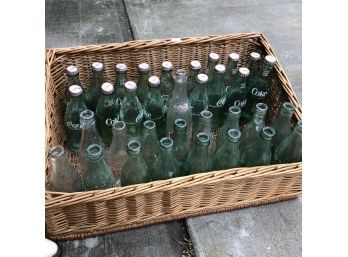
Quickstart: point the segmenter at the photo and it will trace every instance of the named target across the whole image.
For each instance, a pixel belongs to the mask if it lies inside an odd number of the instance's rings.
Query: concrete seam
[[[133,29],[131,24],[127,8],[125,2],[125,0],[122,0],[123,7],[125,12],[126,17],[129,27],[132,39],[133,40],[135,40]]]

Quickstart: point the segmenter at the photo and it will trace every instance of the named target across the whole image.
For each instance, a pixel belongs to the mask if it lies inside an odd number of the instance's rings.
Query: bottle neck
[[[103,70],[99,71],[92,70],[92,75],[94,79],[102,79],[103,77]]]
[[[257,69],[259,61],[258,60],[254,60],[252,59],[249,61],[248,68],[250,70],[250,74],[255,75],[255,74],[257,71]]]
[[[122,84],[126,83],[124,82],[127,81],[127,72],[117,72],[116,84],[118,85],[122,83]]]
[[[200,117],[199,120],[198,126],[197,127],[197,131],[199,132],[203,132],[209,134],[210,134],[212,130],[211,131],[212,127],[212,122],[211,118],[207,119],[209,118],[204,118]]]
[[[148,94],[149,94],[151,98],[156,98],[161,97],[161,96],[160,92],[159,87],[149,87]]]
[[[94,129],[95,127],[95,120],[94,118],[92,119],[84,120],[80,120],[81,126],[83,130],[87,130]]]
[[[157,138],[156,132],[155,128],[151,129],[144,128],[143,130],[144,138],[149,136],[153,136]]]
[[[233,61],[230,59],[229,58],[228,63],[226,69],[227,74],[230,76],[234,76],[236,75],[238,70],[237,67],[238,62]]]
[[[236,142],[231,141],[231,140],[228,136],[225,141],[225,147],[230,151],[235,151],[239,150],[240,141]]]
[[[208,60],[207,69],[206,68],[207,72],[209,72],[213,73],[215,67],[218,63],[218,61],[216,61]],[[208,76],[210,75],[208,74],[207,74]]]
[[[176,142],[178,144],[186,143],[187,141],[186,129],[185,131],[178,131],[174,129],[173,132],[173,136],[174,142]]]
[[[195,69],[190,68],[188,78],[190,81],[195,81],[197,75],[199,74],[200,70],[198,69],[195,70]]]
[[[260,77],[262,77],[266,78],[270,76],[273,69],[273,66],[266,63],[264,63],[261,68],[259,74]]]
[[[252,120],[255,125],[263,127],[264,126],[266,113],[264,112],[258,111],[260,110],[255,110],[255,112],[253,116]]]
[[[180,99],[183,100],[187,99],[187,86],[186,82],[175,82],[174,84],[174,88],[172,94],[174,98],[176,98],[175,97]]]
[[[72,96],[71,95],[69,104],[72,105],[78,105],[82,104],[83,100],[83,94],[82,94],[78,96]]]
[[[232,128],[239,127],[239,123],[240,115],[241,114],[237,115],[229,113],[228,114],[226,121],[226,122],[229,127],[234,127]]]
[[[150,76],[149,72],[139,72],[139,77],[138,86],[141,85],[147,86],[148,78],[149,80],[149,74]]]
[[[216,73],[215,71],[212,83],[212,87],[218,88],[220,87],[224,87],[224,73]]]
[[[74,75],[68,76],[68,86],[75,85],[81,85],[80,79],[79,78],[79,74]]]
[[[126,98],[128,102],[136,102],[137,97],[136,92],[137,91],[126,91],[125,98]]]
[[[173,71],[169,71],[163,70],[162,71],[161,75],[162,79],[166,79],[167,80],[172,78],[171,73]]]

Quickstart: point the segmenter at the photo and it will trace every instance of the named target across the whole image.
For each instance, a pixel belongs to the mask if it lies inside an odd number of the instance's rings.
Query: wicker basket
[[[49,236],[55,240],[83,238],[177,219],[270,203],[298,197],[301,193],[302,162],[249,168],[241,168],[205,173],[129,186],[95,191],[71,193],[45,192],[45,219]],[[269,54],[276,55],[264,36],[260,33],[243,33],[218,36],[194,37],[177,39],[139,40],[122,43],[65,48],[46,49],[46,152],[52,145],[65,143],[65,134],[63,122],[64,113],[65,69],[68,64],[77,64],[80,69],[80,77],[84,86],[89,85],[90,65],[93,61],[101,61],[105,66],[106,81],[115,82],[114,65],[122,61],[129,66],[129,78],[136,81],[137,73],[136,66],[142,62],[150,63],[153,74],[160,75],[161,63],[165,60],[172,60],[174,68],[187,68],[190,61],[196,59],[205,67],[209,51],[220,54],[222,63],[226,65],[228,53],[235,51],[241,55],[239,66],[245,65],[248,54],[252,51],[257,51],[264,55]],[[297,108],[293,120],[293,124],[301,118],[301,106],[281,65],[277,62],[267,103],[269,107],[267,122],[271,122],[278,113],[281,102],[290,100]],[[46,179],[51,167],[46,157]],[[70,155],[72,160],[76,165],[76,156]]]

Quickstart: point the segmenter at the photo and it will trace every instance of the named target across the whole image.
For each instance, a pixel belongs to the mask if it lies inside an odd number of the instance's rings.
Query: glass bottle
[[[240,58],[239,54],[235,53],[232,53],[228,55],[228,61],[226,69],[225,82],[225,86],[231,86],[232,83],[237,76],[238,69],[237,66]]]
[[[105,189],[114,187],[116,183],[110,168],[106,163],[104,159],[104,152],[103,147],[97,144],[92,144],[87,147],[87,158],[86,167],[83,173],[82,179],[84,188],[85,191]]]
[[[141,150],[141,143],[138,141],[133,141],[133,140],[128,142],[127,149],[128,157],[126,162],[122,169],[121,178],[121,186],[125,186],[129,185],[149,182],[151,179],[151,175],[148,167],[143,157]]]
[[[265,165],[269,165],[271,160],[271,146],[272,140],[275,134],[275,130],[273,128],[269,127],[264,127],[259,134],[259,135],[254,143],[252,143],[245,153],[242,154],[242,164],[247,167],[260,166]]]
[[[272,157],[272,164],[281,163],[289,163],[298,162],[302,161],[302,120],[298,121],[290,135],[283,139],[276,147],[274,153]]]
[[[86,94],[85,101],[88,108],[94,112],[95,112],[97,104],[101,94],[101,86],[104,82],[104,68],[102,63],[98,62],[93,62],[91,66],[92,68],[92,75],[89,89],[87,93]]]
[[[166,61],[162,63],[162,72],[160,78],[160,94],[163,95],[171,95],[173,89],[174,83],[172,75],[173,66],[171,62],[167,61]]]
[[[80,169],[81,171],[85,170],[87,158],[87,147],[93,144],[96,144],[104,148],[104,144],[102,140],[97,131],[96,126],[95,117],[94,113],[90,110],[85,110],[80,113],[81,133],[81,135],[78,158],[79,158]]]
[[[187,88],[188,92],[188,95],[190,95],[194,89],[196,84],[196,78],[197,76],[200,72],[201,67],[201,63],[197,60],[193,60],[192,62],[191,60],[189,67],[188,80],[188,84]]]
[[[189,99],[190,101],[190,105],[192,109],[192,113],[193,117],[192,116],[193,124],[193,131],[195,131],[197,127],[199,118],[201,112],[208,109],[208,96],[207,92],[208,76],[205,74],[198,74],[196,78],[196,84],[193,90],[190,95]]]
[[[174,155],[173,148],[173,141],[170,137],[165,137],[160,140],[160,149],[158,158],[155,161],[152,167],[151,171],[152,181],[159,180],[169,179],[180,176],[181,172],[179,164]]]
[[[66,141],[67,148],[74,152],[77,152],[79,148],[81,135],[80,112],[81,112],[87,109],[83,101],[83,91],[81,87],[77,85],[73,85],[69,87],[70,99],[65,111],[64,119],[66,132],[67,136],[67,143]]]
[[[214,73],[215,67],[218,63],[220,58],[218,54],[214,53],[209,53],[208,57],[208,61],[207,66],[205,70],[205,74],[208,75],[208,84],[210,84],[211,83],[213,79],[213,75]]]
[[[112,136],[112,127],[113,123],[117,121],[119,116],[119,111],[114,92],[114,86],[110,83],[107,82],[102,84],[101,91],[102,89],[102,94],[98,102],[96,110],[96,123],[97,129],[105,145],[109,146],[111,144]]]
[[[179,163],[180,168],[182,169],[183,164],[185,161],[189,153],[189,146],[187,140],[186,134],[187,130],[187,124],[185,120],[183,119],[176,119],[174,123],[173,130],[173,144],[174,154]]]
[[[185,120],[187,124],[187,138],[189,143],[191,141],[192,133],[192,112],[187,94],[187,77],[185,69],[180,69],[176,71],[174,87],[168,109],[167,113],[166,126],[166,131],[169,136],[173,133],[173,127],[175,119],[181,118]]]
[[[69,161],[62,146],[54,146],[49,149],[48,153],[50,161],[52,166],[48,181],[49,183],[49,189],[53,191],[62,192],[75,192],[82,191],[83,189],[80,175],[78,174],[76,170]]]
[[[224,119],[224,106],[226,99],[226,91],[224,83],[225,67],[224,65],[220,64],[219,64],[215,66],[214,76],[211,84],[208,88],[207,93],[208,91],[208,102],[209,100],[208,110],[212,112],[213,116],[212,129],[218,129],[221,125]]]
[[[116,98],[119,99],[119,103],[122,101],[125,95],[125,85],[126,81],[128,81],[127,71],[128,69],[126,64],[122,63],[118,63],[115,67],[116,75],[115,88]]]
[[[295,111],[295,109],[294,105],[290,102],[284,102],[281,106],[280,112],[279,113],[276,118],[270,125],[276,132],[276,134],[272,142],[272,153],[274,153],[275,147],[284,139],[291,134],[292,126],[291,119]]]
[[[138,81],[137,83],[138,87],[137,94],[139,101],[143,104],[147,95],[148,89],[148,81],[150,74],[150,68],[149,64],[145,63],[141,63],[138,67]]]
[[[122,121],[117,121],[113,124],[112,131],[113,136],[111,145],[107,154],[106,157],[107,162],[111,169],[116,182],[116,185],[120,185],[120,181],[121,173],[123,167],[127,159],[127,146],[128,140],[126,130],[126,124]]]
[[[250,75],[248,79],[248,83],[252,80],[257,73],[259,69],[261,59],[261,55],[257,52],[251,52],[249,55],[247,66],[250,72]]]
[[[149,90],[144,103],[144,117],[149,120],[153,120],[156,124],[158,138],[160,138],[164,137],[166,132],[165,123],[166,108],[165,105],[164,100],[161,96],[159,88],[160,83],[160,79],[156,76],[151,76],[148,80],[148,82]]]
[[[235,106],[230,106],[230,108],[228,110],[227,116],[222,127],[220,128],[216,138],[216,149],[219,149],[222,145],[225,140],[227,133],[228,130],[232,128],[238,130],[239,130],[239,121],[241,113],[241,109],[239,107]]]
[[[212,124],[213,115],[210,111],[206,110],[207,111],[202,111],[200,114],[198,124],[196,129],[193,134],[193,138],[196,138],[197,134],[201,132],[203,132],[209,135],[210,139],[210,141],[208,149],[209,156],[214,156],[216,149],[216,145],[214,135],[212,132],[211,126]]]
[[[65,105],[67,105],[69,103],[70,99],[69,87],[73,85],[76,85],[81,86],[82,90],[83,89],[82,84],[79,77],[79,70],[77,66],[75,65],[70,65],[66,67],[67,81],[66,87],[64,101]]]
[[[144,159],[146,162],[148,167],[151,168],[153,163],[155,161],[159,154],[159,148],[156,131],[156,124],[153,120],[148,120],[143,123],[143,138],[142,142],[143,148],[143,155]]]
[[[264,126],[265,126],[265,118],[267,114],[268,108],[267,104],[261,103],[257,103],[256,106],[255,112],[252,119],[245,125],[243,130],[242,131],[241,139],[240,144],[240,151],[242,155],[252,143],[258,138],[259,134]]]
[[[225,135],[225,140],[223,144],[217,151],[212,161],[212,169],[215,170],[220,170],[233,168],[241,166],[240,165],[240,156],[239,145],[241,134],[239,130],[230,128]]]
[[[137,89],[137,85],[132,81],[127,81],[125,84],[126,94],[122,102],[120,112],[120,120],[124,121],[126,124],[127,133],[129,137],[129,140],[139,140],[141,128],[143,120],[143,109],[141,104],[138,98],[136,93]]]

